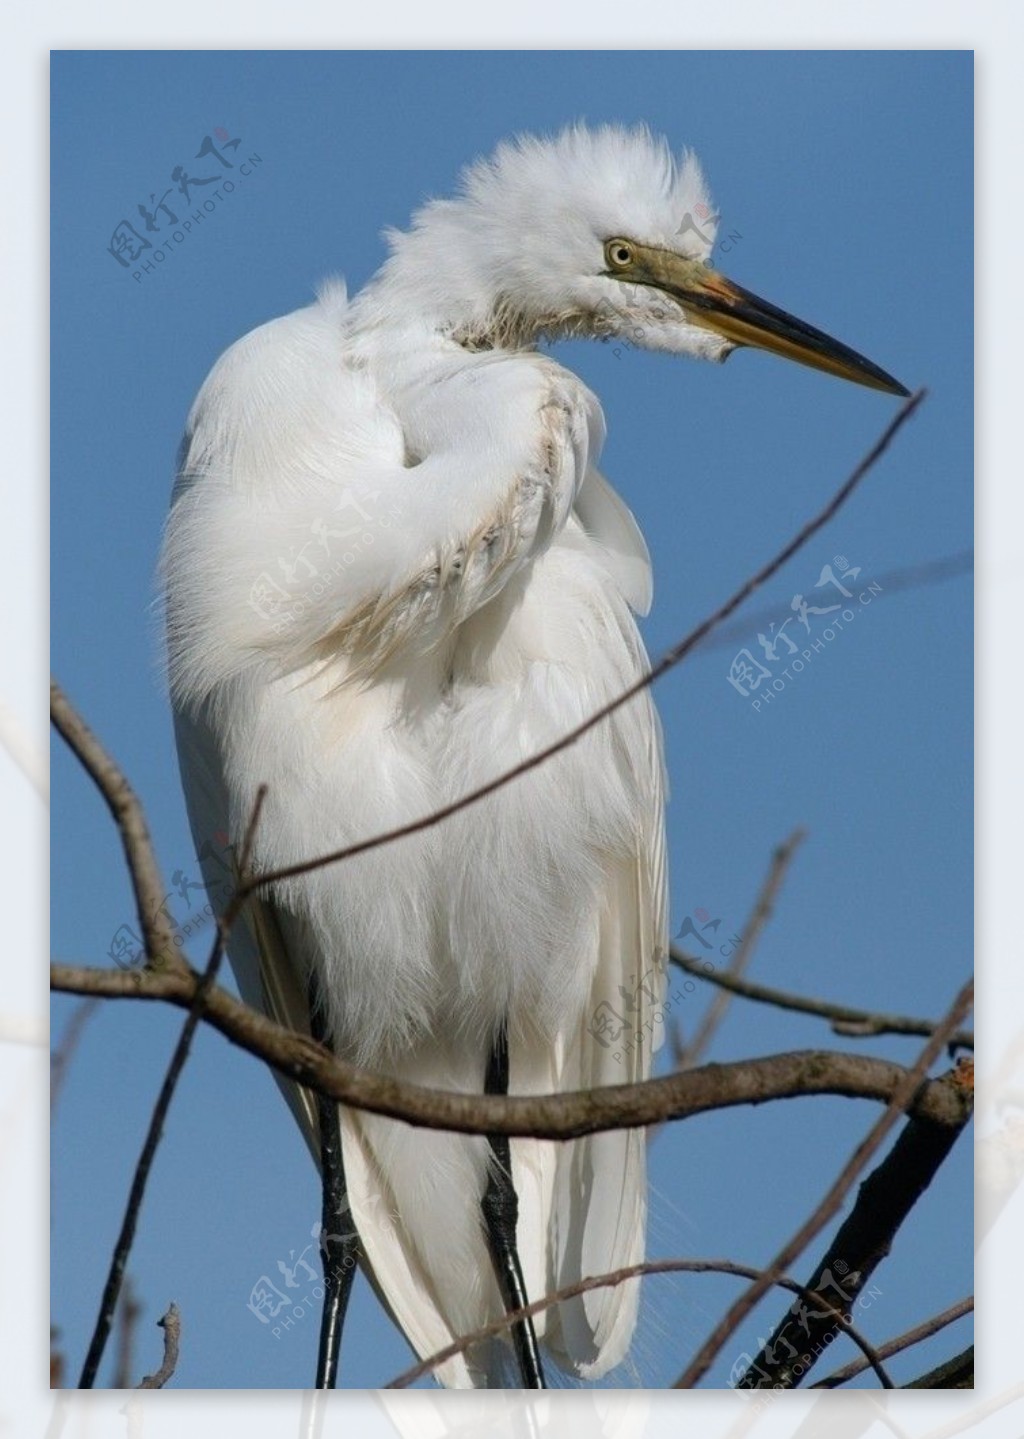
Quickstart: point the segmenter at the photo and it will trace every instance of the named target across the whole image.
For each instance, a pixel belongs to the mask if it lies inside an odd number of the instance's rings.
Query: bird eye
[[[627,241],[620,239],[612,239],[607,242],[605,248],[605,254],[608,264],[615,269],[622,269],[628,267],[634,259],[633,247]]]

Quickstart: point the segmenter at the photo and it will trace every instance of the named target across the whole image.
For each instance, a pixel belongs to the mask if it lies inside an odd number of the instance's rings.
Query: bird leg
[[[335,1388],[344,1319],[355,1273],[359,1243],[347,1198],[338,1107],[337,1102],[319,1093],[316,1097],[319,1130],[322,1194],[320,1245],[323,1263],[324,1295],[315,1384],[316,1389]],[[331,1048],[315,973],[309,981],[310,1028],[313,1039]]]
[[[518,1201],[512,1178],[509,1137],[491,1134],[488,1138],[492,1157],[482,1207],[494,1268],[507,1313],[524,1307],[529,1303],[516,1244]],[[512,1335],[523,1387],[530,1389],[546,1388],[533,1320],[529,1316],[512,1324]],[[485,1080],[485,1094],[507,1094],[509,1082],[509,1060],[507,1027],[503,1021],[489,1056]]]

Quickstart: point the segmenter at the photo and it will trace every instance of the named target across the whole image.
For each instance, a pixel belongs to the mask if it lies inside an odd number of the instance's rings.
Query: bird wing
[[[660,1028],[667,936],[664,836],[661,814],[660,753],[656,753],[656,719],[651,715],[644,821],[637,831],[635,859],[609,867],[599,929],[597,959],[586,1022],[568,1036],[557,1088],[585,1090],[649,1078],[653,1053],[663,1036]],[[559,1289],[587,1276],[614,1271],[643,1261],[646,1241],[646,1133],[642,1128],[598,1134],[572,1143],[560,1153],[550,1233],[554,1236],[552,1289]],[[561,1304],[557,1312],[558,1333],[549,1333],[548,1342],[583,1378],[597,1378],[623,1359],[634,1330],[640,1290],[639,1278],[609,1288],[595,1290]]]
[[[566,705],[548,704],[553,685],[586,714],[642,671],[645,659],[623,596],[642,600],[646,554],[629,514],[588,463],[604,432],[598,405],[573,376],[539,356],[475,356],[441,345],[386,393],[344,328],[344,298],[332,293],[319,305],[263,327],[234,346],[214,368],[194,407],[164,548],[171,683],[186,794],[198,849],[216,832],[243,833],[260,782],[269,786],[253,853],[263,873],[336,849],[434,810],[472,786],[474,765],[490,772],[565,729]],[[659,944],[663,887],[658,738],[646,698],[625,706],[596,749],[584,744],[458,821],[276,886],[272,905],[258,904],[233,933],[228,952],[244,998],[293,1028],[307,1028],[306,975],[315,966],[327,998],[336,1048],[349,1059],[419,1082],[480,1093],[490,1010],[520,982],[507,952],[520,910],[496,909],[498,938],[483,994],[452,941],[483,926],[502,855],[519,847],[523,883],[547,890],[546,926],[556,930],[561,893],[541,861],[548,829],[573,842],[574,788],[614,764],[633,836],[602,868],[588,852],[572,884],[586,892],[589,937],[574,979],[573,1016],[531,1054],[527,1039],[512,1060],[514,1090],[617,1081],[646,1072],[643,1046],[621,1067],[593,1036],[590,1015]],[[425,1132],[341,1109],[351,1203],[378,1290],[421,1355],[501,1311],[473,1200],[487,1180],[486,1140]],[[643,1138],[611,1135],[560,1148],[515,1142],[513,1163],[538,1174],[523,1233],[543,1257],[544,1283],[643,1244]],[[562,1314],[560,1342],[571,1363],[598,1371],[628,1343],[635,1301],[626,1288]],[[581,629],[547,621],[540,575],[571,577]],[[455,1358],[439,1372],[447,1384],[486,1383],[487,1358]],[[315,1153],[315,1118],[310,1098],[287,1080],[281,1086]],[[454,724],[449,702],[457,660],[468,702]],[[557,655],[534,654],[533,632],[550,631]],[[585,678],[592,659],[602,678],[594,690],[558,676]],[[542,969],[555,941],[527,960]],[[597,665],[604,642],[617,657]]]
[[[653,1055],[664,1037],[662,1005],[668,949],[668,899],[664,817],[665,785],[660,724],[647,691],[611,716],[609,753],[590,769],[595,778],[612,763],[633,800],[632,843],[603,859],[598,912],[591,942],[590,982],[582,1010],[562,1028],[556,1045],[525,1045],[513,1067],[513,1088],[523,1092],[572,1091],[639,1081],[650,1077]],[[557,1146],[526,1140],[513,1140],[513,1166],[520,1202],[519,1231],[529,1293],[554,1292],[587,1277],[633,1265],[644,1259],[646,1234],[646,1132],[635,1129],[598,1134]],[[645,545],[629,511],[597,472],[592,470],[582,491],[588,532],[616,585],[602,595],[608,627],[603,681],[590,698],[591,712],[631,685],[649,665],[629,609],[649,605],[649,562]],[[586,1379],[599,1378],[625,1356],[635,1325],[641,1282],[636,1279],[563,1301],[549,1316],[544,1341],[562,1364]]]
[[[227,835],[232,813],[223,765],[223,751],[209,706],[202,706],[195,712],[177,709],[174,716],[179,763],[194,842],[209,895],[216,897],[218,910],[222,912],[230,891],[219,841]],[[228,953],[242,1000],[281,1024],[302,1034],[309,1034],[308,1006],[298,971],[290,959],[276,911],[271,901],[254,896],[232,930]],[[310,1092],[274,1070],[273,1075],[295,1117],[318,1165],[319,1158],[316,1102]]]

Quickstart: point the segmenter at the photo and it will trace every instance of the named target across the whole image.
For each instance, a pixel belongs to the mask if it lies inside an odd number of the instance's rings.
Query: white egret
[[[354,300],[335,282],[308,308],[261,326],[226,351],[204,385],[191,415],[165,544],[170,670],[183,776],[194,836],[210,879],[221,879],[217,836],[241,834],[261,783],[269,787],[255,846],[255,866],[265,872],[325,853],[431,812],[548,744],[634,681],[648,664],[634,618],[652,599],[648,550],[629,510],[595,467],[605,427],[596,396],[537,345],[563,336],[623,337],[646,348],[722,362],[738,345],[757,346],[893,394],[907,391],[859,355],[728,281],[708,264],[714,228],[699,165],[641,129],[573,127],[553,139],[518,139],[465,171],[456,199],[426,203],[406,233],[390,233],[390,258]],[[228,950],[244,999],[298,1029],[324,1036],[345,1059],[406,1080],[461,1091],[553,1092],[647,1077],[668,941],[662,762],[657,718],[645,693],[547,763],[433,829],[276,885],[235,930]],[[285,1080],[284,1092],[325,1174],[325,1231],[349,1198],[363,1266],[418,1355],[585,1275],[639,1262],[645,1251],[644,1133],[610,1132],[564,1144],[440,1134],[321,1102]],[[636,1281],[566,1302],[440,1368],[445,1385],[544,1384],[542,1355],[575,1375],[596,1379],[624,1357],[636,1324]],[[317,1382],[329,1385],[346,1292],[332,1294]],[[350,1270],[352,1239],[343,1236],[333,1254]],[[634,1035],[610,1040],[626,1012]]]

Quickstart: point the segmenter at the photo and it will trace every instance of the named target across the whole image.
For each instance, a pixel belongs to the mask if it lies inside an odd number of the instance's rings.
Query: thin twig
[[[190,1051],[209,994],[213,989],[224,951],[224,934],[219,926],[205,970],[194,985],[188,1013],[173,1053],[152,1114],[144,1143],[135,1169],[121,1226],[113,1254],[90,1344],[79,1381],[78,1388],[92,1388],[109,1336],[149,1176],[168,1111]],[[257,794],[243,847],[243,856],[247,859],[266,792],[262,786]],[[181,978],[176,965],[174,969],[161,971],[163,978]],[[124,975],[131,981],[142,983],[151,975]],[[239,883],[243,882],[247,872],[243,867]]]
[[[760,1278],[764,1271],[727,1260],[664,1259],[646,1261],[572,1283],[469,1333],[459,1336],[448,1345],[423,1359],[383,1387],[403,1388],[432,1371],[438,1366],[479,1343],[500,1334],[517,1322],[540,1313],[556,1304],[597,1289],[615,1287],[634,1278],[669,1273],[718,1273],[749,1279]],[[852,1325],[843,1329],[863,1352],[865,1366],[875,1369],[884,1388],[895,1388],[887,1374],[875,1349]],[[780,1287],[803,1297],[812,1297],[802,1285],[785,1275],[776,1275],[770,1287]]]
[[[798,828],[773,853],[768,873],[756,898],[754,907],[725,973],[728,978],[737,980],[741,978],[753,954],[756,943],[773,911],[775,901],[797,848],[805,837],[805,831]],[[723,1020],[732,996],[727,986],[723,986],[710,1005],[685,1049],[679,1067],[683,1068],[697,1065]]]
[[[175,947],[173,929],[165,904],[166,893],[142,807],[125,775],[66,697],[56,681],[51,680],[51,719],[54,726],[75,754],[103,796],[119,830],[132,886],[148,965],[155,967],[181,968],[182,961]]]
[[[974,1310],[974,1299],[972,1295],[898,1336],[878,1346],[877,1351],[880,1358],[885,1360],[929,1338]],[[869,1366],[863,1357],[837,1370],[809,1388],[814,1389],[830,1389],[838,1387],[861,1374]]]
[[[92,996],[83,999],[75,1008],[67,1022],[59,1046],[51,1053],[50,1072],[50,1109],[52,1114],[71,1059],[80,1039],[86,1023],[99,1006],[99,997]]]
[[[936,1026],[935,1021],[850,1007],[762,985],[709,967],[709,962],[690,956],[676,946],[670,948],[670,961],[687,973],[749,1000],[830,1020],[833,1032],[848,1038],[874,1037],[887,1034],[926,1037],[933,1033]],[[950,1036],[949,1046],[974,1051],[974,1034],[972,1030],[960,1029]]]
[[[181,1323],[179,1309],[173,1301],[164,1316],[156,1322],[164,1329],[164,1352],[162,1364],[155,1374],[144,1377],[136,1388],[141,1389],[153,1389],[162,1388],[174,1374],[179,1356]]]
[[[730,1307],[673,1387],[693,1388],[707,1371],[720,1349],[767,1291],[773,1275],[788,1269],[803,1250],[838,1211],[851,1184],[882,1143],[912,1099],[915,1092],[952,1033],[969,1011],[973,1001],[973,981],[968,981],[959,992],[946,1015],[924,1046],[917,1060],[894,1091],[883,1113],[856,1148],[837,1178],[813,1212],[778,1253],[761,1278],[753,1283]]]
[[[725,1064],[713,1064],[631,1084],[545,1095],[515,1096],[470,1095],[410,1084],[354,1067],[305,1035],[281,1026],[214,985],[206,996],[203,1019],[233,1042],[297,1083],[349,1106],[422,1127],[471,1134],[495,1134],[563,1140],[618,1128],[642,1127],[715,1109],[825,1093],[886,1103],[910,1073],[902,1065],[872,1057],[832,1051],[801,1051]],[[51,986],[58,991],[101,994],[107,997],[168,1001],[189,1010],[195,991],[192,983],[170,975],[127,975],[115,971],[52,965]],[[958,1123],[958,1113],[935,1080],[917,1086],[911,1111],[944,1123]]]
[[[427,829],[474,804],[563,751],[673,668],[768,580],[834,516],[868,472],[887,450],[893,438],[926,397],[927,391],[921,388],[904,403],[876,442],[829,501],[785,546],[714,612],[660,658],[641,678],[555,741],[494,778],[423,817],[320,856],[271,870],[253,877],[251,888],[256,889],[337,863]]]
[[[875,581],[882,591],[874,600],[887,598],[894,593],[943,582],[972,572],[974,561],[973,550],[967,549],[915,565],[904,566],[882,573]],[[778,621],[780,617],[779,609],[765,607],[749,614],[744,618],[721,628],[700,649],[701,654],[730,646],[737,641],[767,627],[773,620]]]

